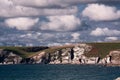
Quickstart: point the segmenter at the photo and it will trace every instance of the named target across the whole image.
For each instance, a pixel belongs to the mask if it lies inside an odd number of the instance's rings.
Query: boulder
[[[120,80],[120,77],[119,77],[114,80]]]

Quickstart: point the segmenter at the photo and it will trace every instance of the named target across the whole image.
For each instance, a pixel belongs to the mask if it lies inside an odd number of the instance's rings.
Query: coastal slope
[[[60,46],[42,47],[0,47],[0,63],[3,64],[34,64],[38,63],[47,64],[99,64],[120,65],[120,43],[76,43],[78,44],[73,44]]]

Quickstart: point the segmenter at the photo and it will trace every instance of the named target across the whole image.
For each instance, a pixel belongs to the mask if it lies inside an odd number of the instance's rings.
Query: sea
[[[58,65],[52,64],[18,64],[14,65],[0,65],[0,80],[116,80],[116,78],[120,77],[120,67],[108,67],[100,65],[80,65],[64,64],[56,64]]]

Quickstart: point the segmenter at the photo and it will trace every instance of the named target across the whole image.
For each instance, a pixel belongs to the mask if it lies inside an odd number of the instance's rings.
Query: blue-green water
[[[0,80],[114,80],[115,78],[120,77],[120,67],[106,67],[102,66],[88,65],[48,65],[36,64],[34,65],[0,65]]]

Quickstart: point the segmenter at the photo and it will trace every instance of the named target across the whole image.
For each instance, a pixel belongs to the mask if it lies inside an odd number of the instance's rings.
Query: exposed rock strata
[[[106,65],[107,64],[120,65],[120,50],[116,50],[110,51],[110,52],[105,58],[101,58],[99,55],[94,57],[88,57],[84,55],[84,54],[88,53],[94,49],[93,46],[86,44],[77,44],[72,47],[68,48],[64,48],[54,51],[56,52],[48,53],[44,52],[46,51],[41,52],[34,56],[30,58],[22,58],[14,53],[9,51],[5,51],[1,49],[0,52],[0,63],[3,64],[21,64],[19,63],[26,64],[37,64],[35,63],[39,64],[37,63],[50,64],[102,64]]]
[[[12,52],[8,51],[0,50],[0,63],[3,64],[19,64],[21,61],[22,59],[23,58],[17,55]]]

